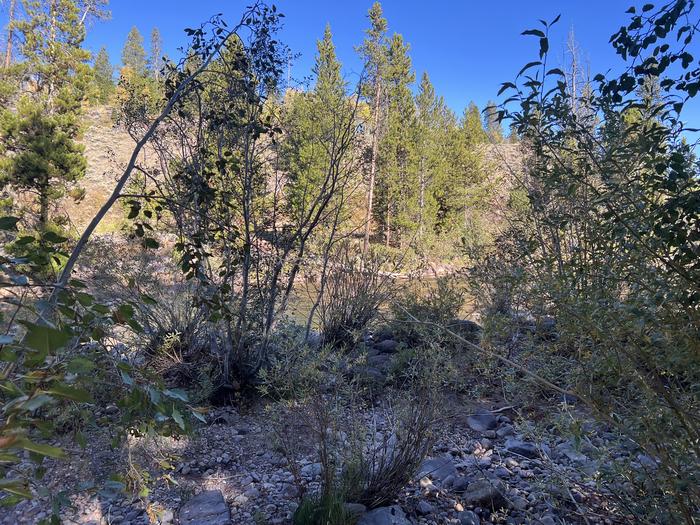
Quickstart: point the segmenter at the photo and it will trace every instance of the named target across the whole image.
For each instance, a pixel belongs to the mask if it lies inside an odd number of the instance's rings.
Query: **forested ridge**
[[[349,75],[339,60],[331,26],[319,27],[311,79],[297,83],[290,74],[294,52],[280,38],[281,26],[298,23],[264,0],[241,9],[240,19],[181,20],[189,44],[169,58],[158,27],[145,39],[135,24],[125,37],[120,58],[86,49],[85,37],[98,24],[111,24],[109,0],[6,0],[0,4],[5,22],[0,84],[0,523],[358,524],[697,523],[700,518],[700,181],[694,127],[685,117],[700,88],[696,35],[700,20],[693,0],[633,5],[609,43],[620,66],[597,75],[571,30],[564,49],[556,49],[549,35],[561,20],[523,20],[522,40],[534,50],[532,60],[509,74],[483,109],[472,102],[458,115],[431,83],[429,72],[414,69],[409,35],[396,33],[378,1],[368,7],[364,33],[356,36],[361,73]]]

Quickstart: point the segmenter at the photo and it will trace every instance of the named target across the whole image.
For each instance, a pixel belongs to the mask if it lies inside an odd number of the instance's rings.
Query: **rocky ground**
[[[454,524],[504,523],[509,524],[539,523],[549,525],[560,523],[625,523],[624,516],[614,510],[615,502],[600,478],[601,461],[621,460],[637,453],[614,434],[592,426],[581,444],[553,433],[532,439],[529,422],[518,419],[514,408],[483,405],[456,406],[453,415],[438,431],[439,435],[428,458],[423,463],[419,472],[391,506],[368,511],[357,505],[361,525]],[[148,459],[153,490],[143,497],[126,498],[115,490],[89,491],[67,497],[72,505],[63,511],[64,523],[111,524],[181,523],[186,524],[289,524],[300,492],[283,454],[274,445],[274,434],[267,411],[259,405],[241,414],[231,407],[215,409],[208,417],[209,423],[189,438],[159,439],[142,448],[143,440],[133,440],[133,458]],[[91,436],[86,451],[76,453],[81,461],[46,465],[51,487],[56,491],[94,480],[102,488],[109,473],[126,464],[127,454],[110,450],[107,436],[98,432]],[[49,500],[41,497],[0,512],[0,524],[36,524],[51,514]],[[318,486],[321,465],[316,462],[308,432],[290,425],[289,430],[302,443],[301,474],[305,488],[312,491]],[[657,467],[652,459],[638,454],[639,469],[652,469]]]

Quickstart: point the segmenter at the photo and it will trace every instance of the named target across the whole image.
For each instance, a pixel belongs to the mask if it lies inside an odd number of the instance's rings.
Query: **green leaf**
[[[181,389],[166,389],[163,393],[170,398],[180,400],[184,402],[188,402],[188,397],[185,391]]]
[[[531,68],[535,66],[541,65],[541,61],[534,61],[525,65],[520,71],[517,76],[521,76],[524,72]]]
[[[86,390],[61,384],[54,384],[46,392],[57,396],[65,398],[78,402],[86,402],[84,403],[92,402],[91,394]]]
[[[27,439],[25,439],[20,442],[23,449],[43,456],[50,457],[58,459],[62,459],[66,457],[65,451],[60,448],[48,445],[36,443],[31,441]]]
[[[29,489],[26,485],[22,480],[8,479],[0,479],[0,489],[20,497],[20,498],[29,499],[33,497]]]
[[[502,93],[508,89],[516,88],[516,85],[511,82],[504,82],[506,83],[502,83],[501,87],[498,92],[497,95],[501,95]]]
[[[530,29],[525,31],[524,31],[520,34],[528,36],[529,35],[536,36],[541,38],[545,38],[545,34],[543,31],[536,29]]]
[[[144,247],[151,249],[157,249],[159,246],[159,244],[155,239],[151,238],[145,238],[144,237],[143,242]]]
[[[19,218],[10,216],[0,217],[0,230],[12,231],[17,229],[17,223],[19,222]]]
[[[69,362],[67,366],[67,370],[72,373],[76,373],[87,372],[94,370],[95,366],[94,362],[88,359],[79,357],[73,359]]]
[[[66,346],[72,337],[69,333],[46,326],[36,324],[25,321],[21,323],[28,329],[23,342],[26,347],[35,350],[39,353],[32,361],[37,362],[42,361],[48,354],[53,353]]]
[[[52,231],[48,231],[42,235],[42,239],[46,242],[57,244],[61,244],[67,241],[68,239],[67,237],[63,237]]]
[[[23,236],[16,240],[14,244],[17,246],[23,246],[31,243],[36,241],[36,237],[29,235],[27,236]]]
[[[178,408],[174,408],[172,413],[172,417],[174,421],[175,421],[182,430],[185,430],[185,425],[184,420],[181,413],[176,409]]]
[[[203,414],[202,414],[196,410],[192,410],[191,412],[194,417],[200,421],[204,423],[207,423],[207,421]]]
[[[79,303],[83,306],[90,306],[94,301],[94,297],[90,294],[82,292],[76,294],[76,297]]]
[[[53,401],[53,398],[49,395],[43,394],[39,394],[34,396],[26,401],[21,405],[24,410],[29,411],[33,411]]]

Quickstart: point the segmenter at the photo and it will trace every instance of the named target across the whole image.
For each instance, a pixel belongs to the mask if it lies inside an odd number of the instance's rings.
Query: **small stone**
[[[524,510],[528,507],[529,503],[527,499],[519,496],[517,496],[510,499],[510,502],[513,508],[517,510],[523,511]]]
[[[539,457],[539,451],[536,445],[532,443],[522,441],[514,438],[506,439],[505,447],[507,451],[527,458],[533,459]]]
[[[191,499],[183,506],[180,512],[179,519],[181,525],[231,525],[230,512],[221,492],[217,490],[211,490],[202,492]]]
[[[446,458],[433,458],[424,460],[419,469],[417,476],[422,477],[428,477],[432,480],[439,482],[442,482],[450,476],[454,476],[457,472],[455,465],[450,458]]]
[[[452,487],[455,481],[455,476],[453,475],[449,475],[443,480],[441,484],[442,488],[448,489]]]
[[[466,477],[459,477],[454,480],[452,487],[453,492],[459,492],[465,490],[469,483],[469,479]]]
[[[259,489],[253,486],[253,487],[248,488],[244,493],[245,496],[249,498],[256,498],[260,496],[260,492]]]
[[[496,510],[500,508],[507,508],[507,502],[503,495],[505,490],[502,481],[483,479],[469,484],[463,495],[464,501],[469,504],[474,505],[480,505]]]
[[[513,425],[509,424],[504,424],[496,431],[497,437],[502,438],[510,436],[514,434],[514,429]]]
[[[402,509],[399,506],[395,505],[390,507],[381,507],[373,510],[363,515],[358,522],[357,525],[411,525]]]
[[[321,463],[313,463],[304,466],[301,470],[301,475],[306,478],[313,478],[319,476],[321,472]],[[251,480],[252,483],[252,477]]]
[[[503,479],[509,478],[511,475],[510,471],[503,467],[497,467],[494,471],[495,475]]]
[[[432,506],[427,502],[422,500],[418,503],[417,508],[417,513],[420,515],[427,515],[433,513],[434,510]]]
[[[460,521],[460,525],[481,525],[481,520],[477,514],[472,511],[467,510],[465,511],[459,512],[458,517]]]
[[[436,488],[432,482],[428,477],[424,477],[419,480],[419,484],[422,489],[425,489],[431,491],[436,490]]]

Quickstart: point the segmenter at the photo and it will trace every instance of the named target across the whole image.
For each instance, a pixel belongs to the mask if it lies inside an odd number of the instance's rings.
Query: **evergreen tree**
[[[122,51],[122,63],[125,68],[129,68],[132,72],[138,76],[144,77],[147,73],[147,66],[146,53],[143,46],[143,37],[134,25],[128,34],[126,42]]]
[[[290,108],[286,118],[288,130],[285,148],[289,178],[287,190],[288,207],[293,220],[301,221],[320,191],[325,191],[321,186],[329,167],[330,151],[348,118],[352,118],[350,106],[346,97],[346,84],[341,75],[341,65],[337,59],[330,26],[326,25],[323,39],[317,42],[317,53],[313,70],[316,81],[314,89],[311,93],[298,93],[292,96],[288,104]]]
[[[464,113],[462,120],[462,125],[464,138],[469,145],[474,145],[487,142],[488,138],[482,122],[481,114],[478,108],[474,102],[470,102]]]
[[[417,167],[419,192],[418,201],[418,235],[417,242],[422,248],[427,228],[432,226],[432,199],[430,193],[430,186],[435,176],[439,159],[436,155],[438,151],[439,131],[439,102],[436,96],[434,88],[427,73],[424,71],[421,81],[419,93],[416,98],[417,120],[417,136],[416,145],[418,166]]]
[[[148,62],[148,67],[153,79],[157,81],[159,80],[161,71],[163,64],[163,53],[161,36],[158,27],[153,27],[151,34],[151,39],[150,54]]]
[[[484,210],[488,202],[490,188],[488,182],[488,167],[484,159],[483,145],[487,140],[486,133],[482,125],[481,116],[475,103],[470,103],[464,112],[458,126],[452,126],[449,144],[449,165],[447,179],[438,186],[436,199],[438,203],[438,215],[437,228],[440,233],[452,239],[462,239],[463,247],[469,250],[480,245],[485,237],[488,226],[482,219]]]
[[[411,86],[415,79],[410,58],[408,54],[409,48],[400,34],[393,34],[389,47],[386,74],[387,117],[386,132],[382,138],[381,151],[382,174],[378,181],[378,194],[377,205],[384,228],[384,242],[388,247],[394,242],[403,247],[406,232],[415,228],[411,210],[415,210],[417,202],[416,181],[414,163],[416,130],[415,109]],[[395,229],[399,238],[392,240],[392,234]]]
[[[363,253],[367,252],[369,245],[374,209],[374,196],[376,184],[380,138],[383,113],[383,90],[384,78],[387,60],[387,48],[386,35],[388,26],[379,2],[374,2],[368,13],[370,27],[366,32],[366,37],[360,49],[365,64],[366,78],[362,89],[363,95],[371,110],[370,120],[371,124],[370,132],[371,136],[370,169],[367,192]]]
[[[341,74],[341,65],[337,59],[333,42],[331,29],[329,24],[327,24],[324,31],[323,39],[317,42],[317,54],[313,71],[316,78],[316,85],[314,91],[316,96],[331,103],[336,103],[345,97],[346,86]]]
[[[105,47],[102,47],[95,58],[94,65],[94,78],[98,91],[99,101],[103,104],[107,102],[109,98],[114,91],[114,80],[113,78],[114,70]]]
[[[48,4],[40,0],[27,0],[24,4],[26,18],[16,25],[22,36],[21,53],[25,60],[24,65],[34,88],[19,99],[15,109],[4,109],[0,114],[0,137],[4,155],[0,164],[0,176],[5,183],[38,196],[38,228],[43,231],[49,224],[51,202],[64,194],[67,188],[83,176],[86,166],[82,147],[75,140],[80,130],[79,121],[82,100],[90,79],[89,53],[81,48],[85,32],[80,20],[80,11],[74,0],[54,0]]]

